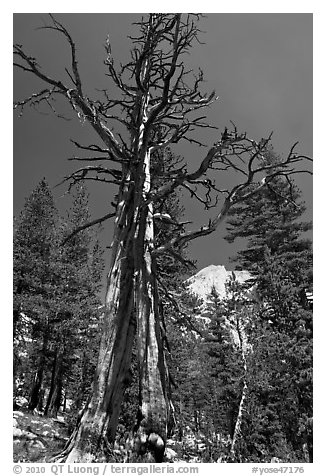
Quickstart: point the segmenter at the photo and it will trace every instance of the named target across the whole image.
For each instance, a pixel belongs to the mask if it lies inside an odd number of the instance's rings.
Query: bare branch
[[[78,161],[93,162],[97,161],[110,160],[109,158],[103,157],[95,157],[97,156],[89,157],[78,157],[74,156],[72,157],[68,157],[67,160],[70,161]]]
[[[52,94],[59,93],[64,94],[77,114],[89,122],[108,148],[101,148],[95,145],[83,146],[73,141],[78,148],[105,155],[103,159],[125,164],[137,163],[138,154],[148,149],[152,152],[166,147],[183,139],[201,146],[205,145],[191,133],[197,128],[217,128],[205,121],[205,116],[197,114],[197,110],[207,106],[217,99],[214,91],[209,94],[202,93],[203,74],[201,70],[192,80],[191,86],[186,85],[189,75],[184,66],[182,56],[197,38],[199,30],[189,15],[178,14],[150,14],[147,20],[142,20],[140,24],[140,36],[133,39],[135,48],[132,52],[132,59],[118,71],[113,64],[109,36],[105,46],[107,56],[105,61],[112,79],[121,92],[123,99],[111,99],[108,91],[103,90],[107,103],[91,100],[83,96],[74,43],[66,29],[51,15],[53,25],[44,27],[62,32],[70,45],[72,73],[67,71],[76,89],[70,89],[41,72],[35,59],[25,54],[20,45],[14,45],[15,53],[24,63],[17,66],[36,75],[52,86],[17,104],[21,107],[28,103],[36,103],[42,100],[48,101]],[[289,176],[304,172],[294,167],[305,157],[294,153],[295,143],[286,158],[276,163],[270,163],[265,157],[272,134],[258,143],[239,132],[232,121],[233,130],[225,129],[220,138],[207,152],[193,172],[188,172],[185,167],[162,173],[159,185],[153,187],[147,196],[148,203],[162,200],[179,187],[184,187],[207,208],[215,207],[221,195],[224,195],[221,207],[213,220],[198,230],[179,233],[166,243],[154,250],[156,254],[173,250],[191,240],[212,233],[227,214],[231,206],[251,197],[267,186],[272,187],[272,181],[277,177],[284,176],[290,187]],[[122,176],[120,171],[97,165],[80,168],[63,181],[97,180],[120,185]],[[218,189],[213,180],[205,178],[208,171],[236,171],[241,181],[229,190]],[[107,120],[117,121],[128,129],[130,136],[130,145],[126,143],[126,138],[107,126]],[[101,159],[97,154],[93,157],[73,157],[69,160],[97,162]],[[134,86],[129,85],[123,77],[129,73],[129,82],[134,81]],[[115,180],[107,180],[104,175],[110,175]]]
[[[95,225],[103,222],[110,218],[114,217],[116,215],[116,211],[115,212],[104,215],[104,216],[87,223],[77,228],[71,233],[65,239],[61,244],[61,245],[65,245],[70,239],[80,232],[86,229]]]
[[[97,145],[95,144],[91,144],[86,146],[82,145],[76,141],[72,139],[70,139],[73,144],[77,147],[84,150],[94,151],[103,153],[107,154],[109,151],[109,149],[103,149]]]
[[[159,255],[160,254],[184,245],[188,242],[199,237],[208,235],[215,231],[217,227],[224,219],[233,205],[248,199],[260,192],[264,187],[271,186],[273,180],[277,177],[285,177],[289,184],[291,194],[291,185],[288,177],[298,172],[307,172],[304,170],[298,171],[291,169],[290,165],[298,161],[298,156],[293,154],[295,144],[291,149],[286,159],[275,164],[269,165],[266,161],[264,166],[253,167],[254,160],[261,154],[269,139],[259,144],[254,141],[247,138],[246,135],[235,137],[224,137],[220,143],[210,149],[208,153],[201,163],[198,169],[193,174],[181,174],[168,184],[162,186],[158,191],[154,192],[153,198],[161,197],[180,186],[187,188],[193,196],[208,208],[210,204],[210,191],[214,189],[214,183],[207,181],[200,181],[201,185],[208,189],[205,199],[201,198],[187,183],[196,182],[202,177],[211,166],[217,154],[218,160],[223,162],[227,161],[227,166],[239,172],[239,168],[233,164],[231,160],[222,155],[222,150],[225,146],[232,147],[241,145],[241,140],[245,144],[249,141],[251,145],[251,149],[244,145],[246,153],[250,153],[246,172],[241,169],[242,174],[246,177],[244,181],[236,185],[229,191],[215,189],[218,192],[227,194],[220,210],[214,219],[209,221],[208,225],[202,227],[198,230],[181,233],[169,240],[164,244],[153,250],[153,254]],[[258,182],[254,182],[256,176],[264,172],[266,175]],[[291,198],[285,197],[281,198],[285,198],[291,202]]]
[[[40,29],[51,29],[62,33],[66,38],[70,46],[71,52],[71,64],[74,77],[73,78],[66,68],[66,70],[70,78],[73,82],[80,96],[83,97],[82,86],[80,75],[78,69],[78,64],[76,56],[76,48],[75,44],[70,35],[63,25],[51,14],[49,15],[54,25],[47,25],[37,28]]]
[[[87,119],[88,121],[108,147],[116,160],[125,160],[128,155],[128,151],[121,145],[114,135],[111,130],[100,118],[96,109],[88,99],[83,97],[81,85],[81,79],[78,72],[77,63],[75,52],[75,46],[70,36],[64,27],[51,15],[54,26],[46,26],[41,28],[50,29],[54,29],[63,33],[66,37],[70,45],[72,57],[72,66],[74,77],[74,84],[77,89],[70,89],[60,81],[54,79],[43,73],[34,58],[25,54],[25,53],[20,45],[14,45],[14,54],[20,58],[28,67],[23,64],[15,63],[14,64],[25,71],[32,73],[47,83],[55,87],[57,91],[64,93],[72,107],[79,117]]]
[[[35,59],[35,58],[26,55],[20,46],[16,44],[14,47],[14,54],[16,55],[26,62],[31,68],[26,68],[25,66],[18,63],[14,63],[14,66],[21,68],[25,71],[30,72],[34,74],[41,79],[47,83],[55,87],[60,91],[67,92],[68,88],[60,81],[55,80],[49,76],[42,73]]]
[[[113,162],[119,163],[128,162],[128,160],[126,159],[117,159],[110,149],[109,148],[105,149],[102,148],[95,144],[86,145],[82,145],[76,141],[72,139],[70,139],[73,144],[78,148],[84,150],[106,154],[107,155],[103,157],[77,158],[75,157],[67,159],[70,160],[91,160],[89,161],[96,160],[109,160]]]
[[[204,181],[202,182],[207,191],[205,197],[206,198],[201,198],[197,192],[197,189],[193,190],[187,183],[183,183],[181,186],[188,190],[190,192],[190,196],[198,201],[203,204],[206,210],[216,207],[218,201],[218,197],[215,197],[215,199],[213,203],[211,198],[210,193],[213,188],[209,185],[205,186]]]

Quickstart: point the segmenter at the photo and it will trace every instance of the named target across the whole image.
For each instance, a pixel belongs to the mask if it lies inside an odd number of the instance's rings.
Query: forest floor
[[[30,413],[25,410],[13,411],[13,458],[14,462],[49,462],[52,457],[60,452],[68,439],[69,435],[68,424],[65,420],[66,414],[59,414],[57,418],[52,418],[37,414]],[[182,462],[186,463],[203,462],[208,462],[210,458],[207,461],[207,447],[199,435],[195,435],[191,433],[183,435],[182,442],[175,439],[169,439],[167,442],[165,461],[172,463]],[[115,443],[113,453],[113,458],[112,462],[121,462],[125,461],[126,451],[123,443],[120,439],[120,443]]]
[[[52,418],[33,414],[21,410],[13,412],[13,456],[14,462],[47,462],[52,456],[60,451],[68,439],[68,430],[67,425],[62,417]]]

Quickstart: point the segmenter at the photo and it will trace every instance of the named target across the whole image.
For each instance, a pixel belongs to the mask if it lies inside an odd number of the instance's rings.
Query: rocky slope
[[[68,438],[68,429],[63,417],[53,418],[48,418],[35,412],[32,414],[25,411],[13,411],[13,462],[47,462],[52,455],[57,453],[61,450]]]

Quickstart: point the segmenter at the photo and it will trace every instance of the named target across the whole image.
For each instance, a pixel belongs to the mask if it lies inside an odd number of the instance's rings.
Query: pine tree
[[[90,385],[90,375],[94,370],[94,355],[99,342],[96,336],[99,328],[100,304],[98,289],[102,276],[103,266],[102,251],[96,238],[95,230],[86,229],[72,235],[75,230],[89,222],[90,214],[88,207],[88,194],[86,188],[79,185],[74,192],[71,210],[66,220],[61,222],[61,234],[57,249],[60,266],[60,276],[57,276],[57,286],[55,292],[57,305],[55,322],[52,329],[52,335],[53,345],[51,351],[51,358],[52,364],[50,389],[45,410],[46,414],[56,415],[62,402],[63,394],[74,401],[76,407],[80,409],[81,402],[85,402]]]
[[[26,201],[24,208],[19,218],[15,221],[14,240],[14,355],[15,362],[14,369],[14,379],[20,373],[19,378],[25,387],[30,387],[29,406],[30,410],[42,405],[42,399],[41,390],[46,367],[49,338],[49,313],[52,305],[54,266],[53,260],[56,231],[57,210],[49,186],[44,178]],[[25,365],[19,356],[28,354],[28,361]]]
[[[14,341],[15,374],[14,378],[20,389],[16,388],[15,395],[29,396],[29,410],[39,409],[50,415],[55,416],[63,402],[63,397],[78,400],[77,395],[84,402],[87,395],[85,388],[89,391],[91,376],[94,370],[98,342],[99,316],[99,299],[98,294],[103,268],[102,251],[94,231],[87,230],[75,236],[63,245],[64,238],[76,228],[89,220],[88,199],[85,189],[79,187],[76,192],[69,220],[60,219],[47,181],[43,180],[29,197],[19,218],[15,222],[14,247]],[[77,382],[75,372],[83,377]]]
[[[253,201],[249,200],[234,208],[228,221],[228,241],[234,242],[238,237],[247,238],[247,247],[238,253],[237,260],[243,268],[251,271],[260,303],[251,318],[253,331],[251,336],[252,352],[249,360],[250,398],[241,449],[243,456],[251,461],[267,461],[276,456],[284,461],[311,461],[312,457],[311,424],[312,420],[312,312],[305,304],[302,297],[306,289],[311,287],[312,273],[312,252],[310,240],[302,237],[303,233],[311,229],[311,224],[299,221],[305,209],[304,204],[300,202],[300,191],[291,183],[292,193],[291,199],[284,196],[284,189],[288,184],[278,178]],[[270,160],[278,160],[273,153]]]
[[[258,273],[262,275],[260,264],[265,261],[265,252],[267,248],[273,257],[282,255],[286,262],[286,269],[290,279],[298,286],[308,285],[312,278],[311,273],[312,256],[311,251],[311,243],[309,239],[303,238],[303,234],[311,230],[312,226],[310,222],[299,221],[305,211],[305,205],[300,201],[301,193],[291,179],[285,179],[281,177],[275,177],[259,194],[236,205],[229,212],[227,222],[227,235],[225,239],[231,243],[240,237],[247,240],[247,246],[237,253],[236,260],[240,267],[249,271],[254,275]],[[278,163],[281,160],[271,148],[265,155],[267,165]],[[287,194],[290,183],[291,195]]]

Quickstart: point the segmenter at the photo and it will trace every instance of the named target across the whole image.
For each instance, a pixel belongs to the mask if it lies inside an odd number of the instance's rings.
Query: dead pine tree
[[[164,151],[181,141],[204,146],[193,134],[203,128],[211,129],[214,135],[217,128],[207,122],[201,110],[217,100],[214,92],[207,94],[202,92],[203,74],[200,70],[197,77],[185,68],[184,57],[198,37],[198,14],[150,14],[137,23],[140,35],[132,39],[133,46],[130,61],[118,69],[113,61],[109,39],[106,43],[106,59],[107,73],[118,90],[115,99],[105,89],[102,99],[93,100],[85,95],[78,65],[75,44],[67,29],[51,14],[50,23],[41,28],[55,30],[66,38],[71,54],[71,65],[65,69],[64,77],[54,78],[43,71],[33,57],[26,53],[21,45],[14,45],[15,67],[44,81],[45,88],[16,103],[15,107],[22,112],[25,106],[47,104],[53,109],[53,100],[62,95],[69,103],[75,114],[94,129],[100,141],[100,145],[82,145],[76,142],[77,149],[87,151],[91,157],[73,157],[77,161],[87,163],[65,179],[72,185],[82,180],[94,180],[116,185],[118,190],[112,211],[88,225],[115,217],[110,270],[108,274],[104,321],[96,373],[91,397],[81,416],[67,445],[58,457],[58,461],[75,462],[106,461],[109,457],[111,445],[114,440],[121,402],[127,382],[133,342],[137,338],[140,389],[138,416],[132,443],[135,455],[141,456],[143,461],[162,461],[172,408],[169,396],[169,380],[162,334],[162,320],[156,266],[157,258],[169,254],[178,259],[180,248],[187,242],[214,232],[232,205],[256,193],[265,186],[272,186],[274,177],[281,175],[288,177],[299,172],[295,165],[305,158],[294,153],[294,146],[285,159],[276,165],[264,165],[264,155],[271,138],[257,142],[234,130],[219,135],[198,161],[194,171],[189,172],[185,161],[178,167],[165,169],[162,165],[160,178],[152,176],[152,160],[159,155],[164,161]],[[154,212],[154,207],[180,188],[187,191],[207,209],[215,207],[214,218],[198,229],[192,230],[171,220],[169,225],[174,228],[173,238],[157,245],[155,221],[170,218]],[[229,190],[219,190],[214,181],[214,174],[219,174],[233,170],[239,181]],[[113,123],[118,123],[120,134],[113,131]]]

